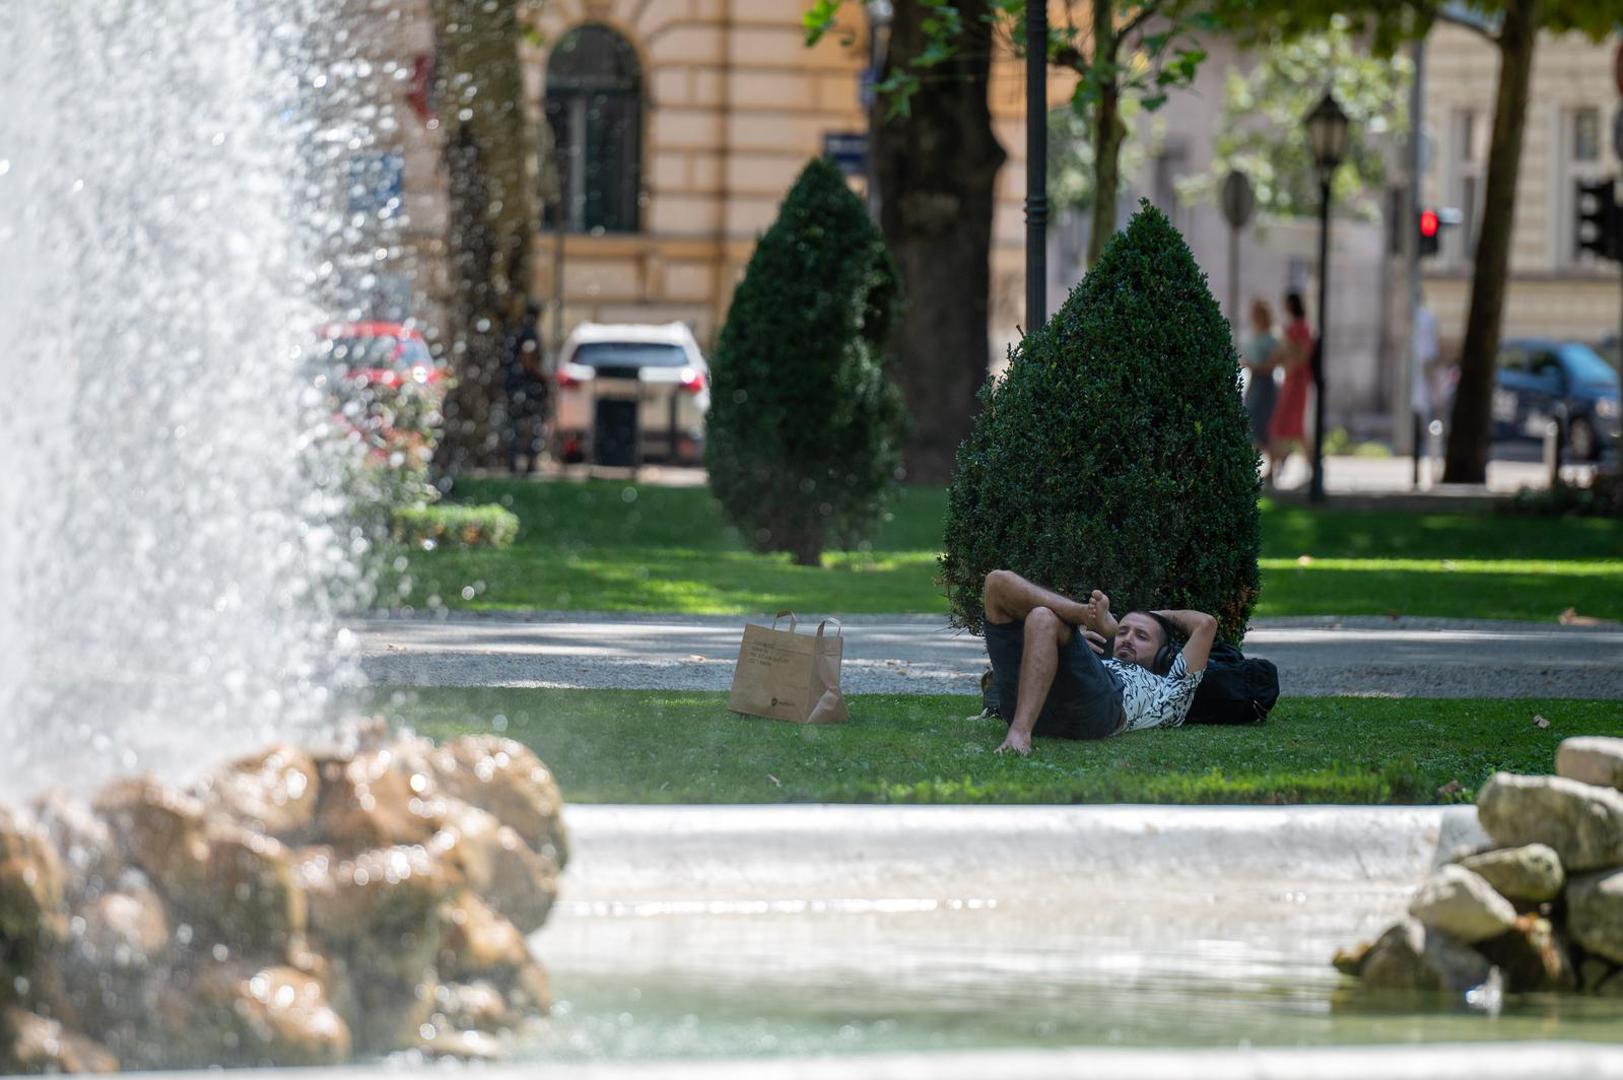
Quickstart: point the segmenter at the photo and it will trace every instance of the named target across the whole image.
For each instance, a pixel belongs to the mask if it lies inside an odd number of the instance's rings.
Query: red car
[[[399,323],[377,322],[328,324],[317,331],[322,344],[316,358],[323,368],[340,370],[345,381],[363,388],[369,386],[395,388],[410,382],[443,390],[439,385],[447,376],[445,365],[434,357],[420,331]]]

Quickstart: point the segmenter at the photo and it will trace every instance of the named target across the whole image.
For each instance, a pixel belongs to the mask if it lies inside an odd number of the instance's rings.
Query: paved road
[[[1269,620],[1254,625],[1246,644],[1247,653],[1272,659],[1280,668],[1282,693],[1295,696],[1340,695],[1459,697],[1575,697],[1623,700],[1623,626],[1590,627],[1420,619],[1314,618]],[[743,617],[632,616],[564,614],[523,617],[458,615],[445,619],[376,620],[358,627],[363,668],[374,683],[418,685],[726,690],[737,654]],[[848,693],[974,693],[986,660],[981,639],[948,630],[939,616],[871,615],[846,620],[842,684]]]

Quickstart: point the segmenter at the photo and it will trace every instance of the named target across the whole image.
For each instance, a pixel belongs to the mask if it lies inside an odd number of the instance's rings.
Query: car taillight
[[[561,388],[571,388],[580,385],[581,380],[577,379],[561,368],[555,373],[556,384]]]
[[[705,379],[703,373],[691,368],[685,368],[681,371],[679,385],[681,389],[695,394],[705,390]]]

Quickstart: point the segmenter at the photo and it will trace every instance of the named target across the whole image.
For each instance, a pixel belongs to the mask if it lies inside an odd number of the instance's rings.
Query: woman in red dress
[[[1269,424],[1269,455],[1272,465],[1266,481],[1273,483],[1293,447],[1301,447],[1305,441],[1305,417],[1309,394],[1313,382],[1311,364],[1314,339],[1305,317],[1305,308],[1300,293],[1292,292],[1285,296],[1284,303],[1288,316],[1278,357],[1285,374],[1283,384]]]

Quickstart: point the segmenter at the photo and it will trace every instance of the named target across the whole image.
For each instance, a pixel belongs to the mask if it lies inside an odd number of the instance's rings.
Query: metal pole
[[[1230,318],[1234,342],[1238,345],[1241,337],[1242,317],[1240,309],[1239,262],[1238,226],[1231,226],[1230,230],[1228,255],[1229,299]]]
[[[1026,333],[1035,333],[1046,322],[1046,231],[1047,217],[1046,180],[1047,158],[1046,49],[1048,33],[1048,15],[1045,0],[1027,0],[1027,149],[1026,172],[1027,185],[1026,212],[1027,233],[1026,268]]]
[[[1321,503],[1325,499],[1324,483],[1323,450],[1325,413],[1325,357],[1328,325],[1326,316],[1331,192],[1330,174],[1327,169],[1321,177],[1321,196],[1318,297],[1317,313],[1319,325],[1318,344],[1314,351],[1312,372],[1315,393],[1310,502]]]
[[[1405,220],[1402,224],[1407,275],[1408,309],[1406,355],[1407,387],[1400,392],[1400,398],[1407,401],[1411,418],[1412,487],[1418,491],[1425,424],[1429,420],[1432,407],[1429,391],[1425,396],[1426,415],[1422,416],[1413,395],[1417,382],[1425,378],[1425,373],[1419,370],[1420,359],[1416,352],[1416,328],[1423,301],[1420,270],[1418,227],[1425,127],[1425,43],[1423,38],[1413,42],[1413,72],[1409,104],[1409,183],[1404,208]]]

